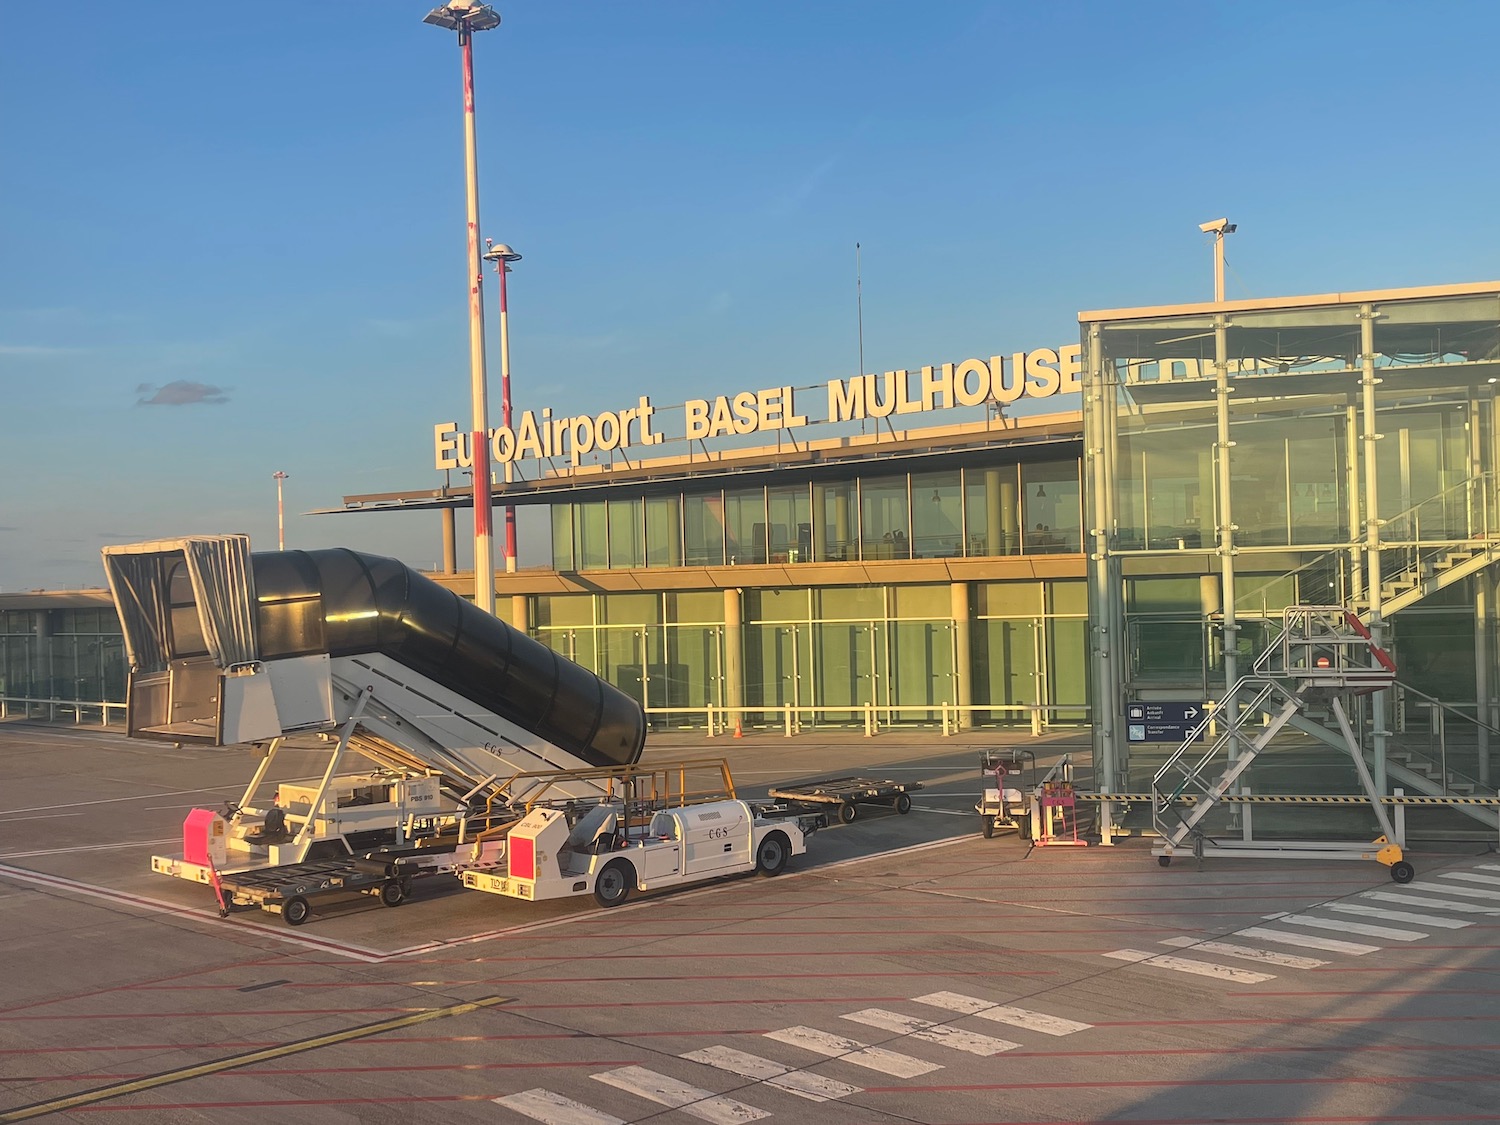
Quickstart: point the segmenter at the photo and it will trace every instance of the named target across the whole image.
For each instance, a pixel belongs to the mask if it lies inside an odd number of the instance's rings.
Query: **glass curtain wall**
[[[912,474],[868,474],[853,480],[552,505],[553,568],[563,571],[630,568],[1000,556],[1010,554],[1077,553],[1082,550],[1079,462],[1072,459]],[[1196,539],[1203,483],[1190,463],[1174,464],[1169,444],[1152,447],[1154,538],[1164,543]]]
[[[1216,699],[1273,639],[1285,607],[1294,604],[1342,604],[1358,614],[1384,643],[1402,648],[1398,679],[1410,672],[1457,700],[1494,692],[1493,576],[1485,576],[1491,539],[1500,539],[1497,515],[1495,393],[1500,374],[1500,291],[1448,295],[1356,294],[1343,302],[1188,310],[1179,315],[1132,318],[1128,311],[1086,326],[1085,446],[1101,451],[1092,466],[1088,517],[1093,623],[1101,637],[1124,634],[1126,645],[1094,645],[1095,707],[1113,715],[1129,698]],[[1126,760],[1123,732],[1116,724],[1096,737],[1096,759]],[[1422,625],[1447,598],[1457,598],[1470,625]],[[1388,719],[1369,725],[1380,779]],[[1386,707],[1380,695],[1362,698],[1361,707]]]

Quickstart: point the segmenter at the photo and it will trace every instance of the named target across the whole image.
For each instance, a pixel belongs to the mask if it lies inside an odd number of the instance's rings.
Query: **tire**
[[[399,880],[390,880],[381,885],[379,896],[382,905],[392,908],[400,906],[406,901],[407,895],[406,889]]]
[[[1413,880],[1415,872],[1411,863],[1401,860],[1393,864],[1390,869],[1391,878],[1398,884],[1407,884]]]
[[[1159,866],[1163,868],[1169,867],[1171,863],[1171,856],[1164,855],[1157,857]]]
[[[769,833],[761,841],[756,850],[756,871],[763,876],[774,877],[786,869],[791,853],[790,841],[785,834],[779,831]]]
[[[305,897],[299,895],[289,898],[283,903],[282,916],[286,924],[294,927],[303,925],[311,916],[311,905]]]
[[[858,817],[858,809],[856,804],[852,802],[846,802],[840,805],[839,814],[839,818],[840,822],[846,824],[851,823]]]
[[[626,901],[636,881],[634,868],[627,860],[617,859],[605,865],[596,880],[593,892],[595,900],[601,907],[608,908],[620,905]]]
[[[994,837],[995,831],[994,817],[987,814],[981,815],[981,830],[982,836],[986,839],[990,839]]]
[[[1022,812],[1016,817],[1017,833],[1018,838],[1026,841],[1030,841],[1032,837],[1032,823],[1030,814],[1026,812]]]
[[[899,814],[904,815],[910,812],[912,804],[909,794],[901,793],[896,798],[894,804],[895,811]]]

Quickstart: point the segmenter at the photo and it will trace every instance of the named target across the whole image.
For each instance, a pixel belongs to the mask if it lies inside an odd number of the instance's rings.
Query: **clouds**
[[[228,402],[228,393],[230,389],[188,380],[177,380],[158,387],[147,383],[139,384],[136,389],[138,406],[151,406],[156,405],[177,406],[197,404],[222,405]]]

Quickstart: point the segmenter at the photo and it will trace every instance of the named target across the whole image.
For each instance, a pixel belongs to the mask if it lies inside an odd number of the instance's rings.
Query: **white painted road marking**
[[[1472,898],[1495,902],[1500,902],[1500,891],[1486,890],[1472,887],[1449,884],[1424,884],[1421,889],[1425,891],[1432,891],[1444,894],[1456,895],[1465,898]]]
[[[926,1020],[880,1009],[871,1008],[843,1015],[844,1019],[885,1030],[897,1032],[917,1039],[942,1045],[961,1051],[986,1057],[1017,1048],[1020,1044],[982,1034],[942,1025]]]
[[[923,1003],[1054,1036],[1062,1036],[1089,1029],[1092,1025],[1015,1007],[997,1005],[989,1001],[945,991],[914,998],[914,1002]]]
[[[1274,916],[1273,920],[1283,923],[1289,923],[1317,929],[1323,929],[1401,941],[1413,941],[1431,937],[1426,932],[1363,924],[1336,919],[1329,919],[1301,914],[1285,914]]]
[[[1415,923],[1450,929],[1465,928],[1473,924],[1468,921],[1439,917],[1426,913],[1421,914],[1405,911],[1400,911],[1343,903],[1337,903],[1326,906],[1331,910],[1337,912],[1378,918],[1390,921]]]
[[[1184,936],[1160,940],[1159,944],[1217,954],[1238,957],[1248,960],[1290,968],[1310,969],[1328,965],[1329,961],[1211,940],[1202,940]]]
[[[1500,906],[1494,907],[1465,902],[1435,898],[1404,892],[1368,891],[1362,893],[1361,897],[1405,905],[1426,906],[1458,913],[1478,914],[1492,916],[1500,915]],[[1446,888],[1438,888],[1439,892]]]
[[[1381,947],[1368,945],[1261,927],[1248,927],[1235,932],[1234,936],[1250,938],[1290,945],[1358,956],[1378,951]]]
[[[1210,977],[1235,983],[1252,984],[1275,979],[1275,975],[1229,966],[1170,955],[1159,955],[1131,949],[1122,949],[1103,954],[1108,958],[1196,975]]]
[[[1459,880],[1493,886],[1500,886],[1500,876],[1481,875],[1469,872],[1442,872],[1440,878]]]
[[[771,1116],[768,1112],[687,1084],[642,1067],[630,1066],[589,1076],[594,1080],[718,1125],[726,1125],[757,1120]]]
[[[861,1092],[861,1088],[818,1075],[793,1070],[779,1063],[725,1046],[716,1046],[685,1053],[680,1058],[697,1062],[747,1078],[762,1081],[769,1085],[806,1099],[820,1102],[837,1100]]]
[[[498,1104],[546,1125],[628,1125],[623,1120],[543,1089],[539,1088],[493,1099]]]
[[[929,1063],[925,1061],[804,1026],[796,1026],[766,1033],[766,1037],[899,1078],[913,1078],[943,1068],[940,1064]]]

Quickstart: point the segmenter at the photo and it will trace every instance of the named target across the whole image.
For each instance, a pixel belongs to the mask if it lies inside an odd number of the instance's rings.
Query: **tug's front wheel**
[[[602,907],[609,908],[619,905],[626,901],[635,882],[635,872],[629,861],[618,859],[607,864],[597,877],[593,893],[597,903]]]

